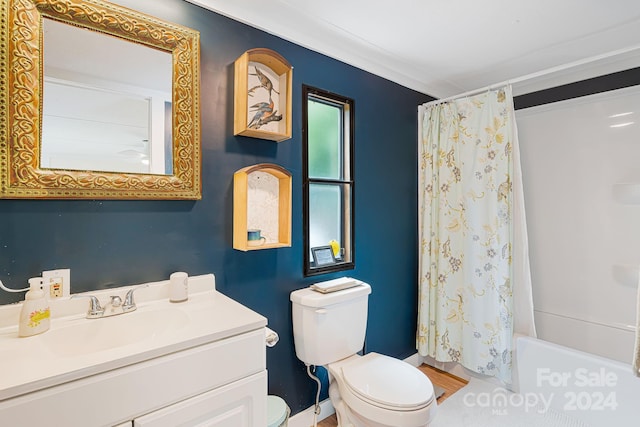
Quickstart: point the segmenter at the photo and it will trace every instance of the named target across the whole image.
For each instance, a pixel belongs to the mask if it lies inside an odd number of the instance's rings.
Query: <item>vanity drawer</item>
[[[212,427],[265,427],[267,418],[267,373],[265,371],[194,397],[138,418],[133,421],[133,427],[162,427],[187,426],[192,425]]]
[[[188,398],[266,370],[266,356],[263,329],[254,331],[110,371],[0,402],[0,419],[3,425],[52,425],[70,427],[113,426]]]

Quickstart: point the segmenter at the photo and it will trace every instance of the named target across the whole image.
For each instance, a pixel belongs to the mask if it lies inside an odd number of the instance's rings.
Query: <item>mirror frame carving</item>
[[[199,63],[200,59],[199,32],[186,27],[166,22],[139,12],[101,0],[0,0],[2,6],[0,48],[0,198],[23,199],[55,198],[60,199],[201,199],[200,103]],[[160,175],[51,169],[40,169],[40,141],[42,117],[43,60],[42,17],[111,35],[170,53],[173,59],[172,83],[173,145],[173,175]]]

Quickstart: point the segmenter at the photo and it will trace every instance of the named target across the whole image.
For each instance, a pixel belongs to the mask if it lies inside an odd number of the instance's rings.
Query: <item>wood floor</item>
[[[438,403],[441,403],[457,391],[466,385],[467,381],[461,379],[450,374],[427,365],[424,364],[418,367],[418,368],[428,376],[432,383],[444,389],[445,393],[438,399]],[[338,427],[336,414],[334,414],[318,423],[318,427]]]

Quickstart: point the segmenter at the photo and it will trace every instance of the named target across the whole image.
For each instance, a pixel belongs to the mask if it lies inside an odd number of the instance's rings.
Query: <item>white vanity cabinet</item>
[[[184,425],[239,427],[264,427],[266,418],[267,375],[265,364],[264,330],[260,329],[223,340],[189,349],[13,398],[0,403],[0,425],[11,426],[49,425],[71,427],[111,427],[133,420],[133,426],[154,427]]]
[[[161,314],[184,309],[184,325],[174,330],[154,333],[139,343],[100,350],[87,354],[55,355],[48,346],[45,334],[27,338],[17,338],[17,330],[10,329],[3,336],[0,328],[0,353],[6,355],[0,375],[0,426],[129,427],[197,426],[226,427],[265,427],[267,418],[267,381],[265,335],[266,318],[211,289],[212,276],[195,277],[196,286],[200,281],[208,290],[199,294],[191,292],[188,303],[172,304],[165,301],[163,287],[161,302],[152,301],[146,306],[142,304],[138,309],[141,320],[157,309]],[[61,324],[83,324],[87,322],[99,322],[105,335],[110,324],[108,319],[61,319]],[[158,292],[152,289],[141,289],[139,294]],[[26,357],[15,357],[24,348]],[[132,313],[131,323],[137,319]]]

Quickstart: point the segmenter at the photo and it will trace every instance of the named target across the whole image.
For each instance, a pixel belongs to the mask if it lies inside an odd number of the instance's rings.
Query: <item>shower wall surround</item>
[[[530,249],[535,315],[539,338],[629,363],[631,358],[634,340],[637,269],[640,262],[640,204],[616,196],[617,183],[640,183],[640,85],[627,88],[516,111],[520,144]]]

